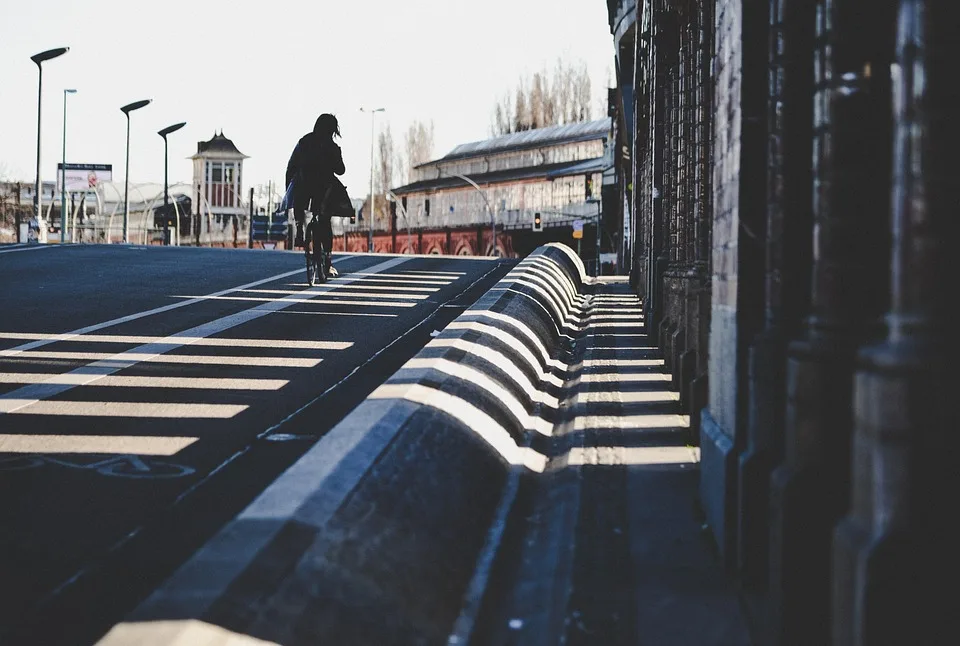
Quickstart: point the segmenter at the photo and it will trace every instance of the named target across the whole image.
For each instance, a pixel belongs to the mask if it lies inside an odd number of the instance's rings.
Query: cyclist
[[[321,206],[335,180],[335,175],[343,175],[345,171],[341,150],[332,138],[341,136],[337,118],[331,114],[325,113],[320,115],[316,121],[312,132],[306,134],[299,140],[289,160],[286,172],[286,184],[294,183],[294,214],[296,222],[296,233],[295,246],[303,246],[305,211],[309,205],[316,223],[315,227],[320,242],[326,251],[326,264],[325,271],[327,276],[337,276],[338,272],[331,265],[332,241],[333,237],[330,217]]]

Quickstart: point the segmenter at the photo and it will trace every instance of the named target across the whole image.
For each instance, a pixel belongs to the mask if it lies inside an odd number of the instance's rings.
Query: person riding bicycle
[[[343,175],[345,171],[341,150],[332,138],[341,136],[337,119],[333,114],[324,113],[319,116],[312,131],[301,137],[291,155],[286,172],[286,184],[294,183],[294,215],[296,222],[296,233],[295,246],[303,246],[305,211],[309,205],[317,222],[319,240],[326,250],[326,274],[334,277],[339,273],[331,266],[331,255],[333,235],[330,216],[324,212],[323,203],[336,179],[334,175]]]

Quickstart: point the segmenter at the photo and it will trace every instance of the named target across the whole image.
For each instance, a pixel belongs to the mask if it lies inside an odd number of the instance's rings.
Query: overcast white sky
[[[130,182],[162,182],[164,145],[156,130],[184,120],[188,126],[169,137],[170,182],[191,180],[190,156],[198,143],[221,130],[246,154],[244,188],[282,179],[286,161],[299,136],[311,129],[317,114],[328,111],[339,115],[347,174],[344,179],[352,195],[364,195],[369,182],[371,115],[359,112],[361,106],[387,109],[376,116],[378,129],[388,121],[398,147],[412,120],[435,121],[435,156],[442,156],[457,144],[487,138],[494,99],[515,87],[519,78],[545,67],[551,70],[558,57],[587,63],[592,76],[595,114],[613,69],[613,47],[603,0],[291,0],[212,2],[208,0],[99,0],[93,3],[70,0],[0,0],[3,35],[0,39],[0,171],[12,179],[34,180],[36,159],[37,69],[29,56],[59,46],[72,47],[66,55],[43,64],[42,178],[53,181],[61,154],[64,87],[79,90],[67,98],[67,162],[113,163],[115,181],[124,179],[125,120],[119,106],[148,97],[154,103],[131,115]]]

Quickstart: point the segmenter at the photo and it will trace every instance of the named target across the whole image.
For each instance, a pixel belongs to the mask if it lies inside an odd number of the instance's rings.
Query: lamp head
[[[68,52],[70,48],[68,47],[62,47],[45,51],[31,56],[31,58],[38,66],[43,62],[60,56]]]
[[[77,90],[75,89],[66,89],[63,91],[67,94],[73,94],[77,93]]]
[[[157,133],[162,137],[166,138],[167,135],[180,129],[186,125],[186,121],[166,127]]]
[[[122,112],[129,115],[129,112],[139,109],[144,107],[152,102],[152,100],[148,99],[134,102],[126,105],[120,108]]]

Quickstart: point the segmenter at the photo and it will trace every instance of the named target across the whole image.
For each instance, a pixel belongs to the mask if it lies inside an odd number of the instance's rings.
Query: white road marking
[[[466,272],[451,272],[445,271],[423,270],[407,270],[403,273],[408,274],[430,274],[438,276],[445,276],[458,277],[466,275]]]
[[[424,292],[431,293],[439,291],[439,287],[412,287],[408,286],[360,284],[356,283],[350,284],[350,290],[363,290],[374,291],[378,290],[389,291],[397,291]],[[284,290],[260,289],[244,290],[249,293],[266,294],[273,294],[280,295],[298,293],[300,291]]]
[[[136,363],[158,363],[216,365],[245,365],[269,367],[284,367],[313,368],[323,360],[318,358],[298,358],[254,356],[186,355],[170,354],[165,350],[159,352],[139,353],[132,350],[124,353],[110,353],[55,351],[29,351],[20,353],[15,359],[45,359],[71,361],[95,361],[99,362],[114,361],[128,362],[132,365]],[[170,344],[170,349],[176,349],[182,346]],[[149,346],[160,346],[164,343],[156,343]],[[74,385],[86,385],[81,382]]]
[[[197,437],[145,436],[54,435],[41,435],[3,434],[0,438],[0,453],[52,454],[57,453],[111,453],[141,455],[173,455],[197,441]]]
[[[352,342],[318,341],[275,339],[198,338],[190,341],[191,345],[209,347],[226,347],[302,349],[307,350],[343,350],[353,346]],[[126,335],[106,335],[86,334],[72,341],[86,343],[144,344],[161,342],[166,337],[152,336]],[[0,339],[33,340],[41,340],[52,339],[58,342],[62,341],[57,334],[49,334],[18,332],[0,332]]]
[[[369,293],[346,291],[338,291],[334,292],[326,291],[323,296],[335,298],[365,298],[372,299],[368,304],[374,303],[374,299],[389,298],[407,300],[423,300],[429,298],[429,295],[415,294]],[[258,302],[275,302],[275,298],[241,295],[243,296],[226,296],[208,297],[212,300],[224,300]],[[309,293],[298,291],[289,294],[295,302],[310,302],[315,299],[309,298]],[[174,298],[193,298],[195,297],[175,294]]]
[[[402,274],[392,274],[388,273],[378,274],[371,274],[364,272],[353,272],[349,275],[365,276],[368,281],[382,283],[418,284],[444,286],[452,284],[457,279],[450,279],[432,278],[428,276],[410,276]],[[339,278],[333,278],[333,283],[341,279]]]
[[[120,376],[112,375],[103,377],[95,383],[97,387],[167,388],[174,389],[271,391],[280,389],[288,384],[289,380],[277,379],[265,379],[182,377]],[[81,385],[85,384],[86,375],[81,374],[19,373],[0,373],[0,384],[28,384],[45,382]]]
[[[6,413],[52,416],[155,418],[171,418],[181,420],[186,418],[225,419],[232,418],[247,409],[249,405],[219,404],[202,403],[198,404],[144,402],[70,401],[46,401],[6,399],[1,402],[11,408]]]
[[[81,384],[44,383],[27,385],[0,396],[0,414],[12,413],[65,392],[79,385],[89,385],[101,378],[115,373],[144,361],[145,357],[162,355],[174,349],[252,321],[287,308],[301,300],[295,296],[289,296],[214,320],[170,336],[157,343],[149,343],[78,368],[68,374],[82,374],[89,378]],[[373,272],[390,269],[406,261],[405,257],[399,257],[382,262],[366,270]],[[321,286],[303,290],[305,295],[320,295],[329,290]],[[253,362],[247,358],[247,363]]]
[[[69,340],[85,334],[142,318],[202,302],[215,297],[232,293],[275,281],[296,274],[302,274],[305,270],[301,268],[235,287],[213,293],[206,296],[194,297],[189,300],[175,303],[121,317],[108,321],[81,328],[45,339],[35,341],[12,348],[0,351],[0,357],[14,355],[22,351],[34,349],[60,341]]]
[[[383,301],[371,300],[367,301],[323,299],[315,298],[301,298],[299,299],[291,297],[290,300],[293,304],[302,304],[306,303],[313,304],[336,305],[368,306],[375,307],[414,307],[418,304],[415,302],[391,301]],[[249,297],[227,296],[210,297],[210,299],[221,300],[241,301],[270,303],[271,302],[276,302],[275,299]],[[371,298],[376,298],[368,294],[360,294],[356,296]],[[341,296],[338,294],[333,294],[333,296]],[[1,351],[0,356],[3,356]]]
[[[32,251],[45,249],[53,247],[46,245],[31,245],[29,246],[22,246],[13,248],[5,249],[0,249],[0,254],[12,253],[16,252],[25,251]]]

